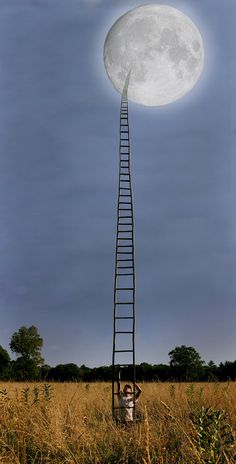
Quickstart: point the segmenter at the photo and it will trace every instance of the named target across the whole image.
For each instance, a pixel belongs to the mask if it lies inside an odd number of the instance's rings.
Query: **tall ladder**
[[[114,316],[113,349],[112,364],[113,368],[112,391],[112,413],[114,420],[122,416],[121,409],[123,409],[119,404],[117,383],[123,368],[129,375],[129,380],[133,385],[133,396],[135,393],[135,292],[135,272],[134,249],[134,221],[131,180],[130,145],[128,113],[128,97],[127,97],[130,74],[130,71],[126,79],[121,99],[120,116],[120,134],[119,157],[119,184],[117,214],[116,253],[114,288]],[[134,401],[133,414],[135,420],[135,403]]]

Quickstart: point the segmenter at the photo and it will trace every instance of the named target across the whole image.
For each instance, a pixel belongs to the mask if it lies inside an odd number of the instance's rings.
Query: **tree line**
[[[0,345],[0,380],[23,381],[82,381],[86,382],[99,381],[111,381],[113,374],[112,366],[103,366],[92,368],[82,365],[80,367],[73,363],[63,364],[59,364],[54,367],[45,364],[41,352],[43,345],[43,338],[39,335],[37,327],[33,326],[28,327],[22,326],[18,331],[13,333],[9,346],[12,352],[16,354],[16,359],[12,360],[9,355],[8,351]],[[182,345],[175,348],[168,353],[170,360],[169,364],[149,364],[144,362],[136,366],[136,375],[137,381],[167,381],[171,382],[180,381],[221,381],[236,380],[236,361],[227,361],[218,365],[211,361],[207,364],[202,360],[200,355],[194,347]],[[132,376],[131,368],[125,366],[122,370],[122,380],[129,380]]]

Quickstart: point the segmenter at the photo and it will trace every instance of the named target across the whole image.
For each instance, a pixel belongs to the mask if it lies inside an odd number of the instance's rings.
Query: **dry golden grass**
[[[115,425],[111,418],[111,385],[104,383],[85,384],[81,383],[46,384],[22,383],[0,383],[0,464],[38,464],[42,463],[65,464],[116,464],[120,463],[133,464],[176,464],[236,464],[235,434],[236,426],[236,383],[220,384],[179,384],[145,383],[141,385],[143,392],[137,407],[138,422],[129,427]]]

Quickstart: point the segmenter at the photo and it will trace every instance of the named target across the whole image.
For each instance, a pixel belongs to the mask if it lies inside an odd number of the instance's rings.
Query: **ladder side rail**
[[[133,395],[135,395],[135,277],[134,254],[134,224],[133,201],[131,178],[130,155],[130,141],[129,132],[128,109],[128,104],[127,93],[129,76],[128,75],[121,99],[120,116],[120,133],[119,156],[119,181],[117,207],[116,249],[115,275],[114,284],[114,314],[113,337],[112,373],[113,374],[112,385],[112,410],[113,418],[115,418],[115,410],[123,409],[119,405],[115,407],[115,397],[119,393],[115,391],[115,382],[116,368],[120,364],[116,364],[115,353],[128,352],[132,353],[132,364],[128,364],[133,367],[132,371]],[[132,280],[132,284],[122,290],[131,291],[133,296],[131,304],[132,310],[132,316],[121,317],[119,314],[117,317],[117,308],[120,304],[117,300],[117,291],[119,291],[118,280],[123,275],[131,276]],[[131,249],[131,251],[122,253],[125,254],[130,254],[132,263],[132,272],[128,273],[120,273],[120,268],[119,263],[121,260],[119,259],[120,249],[120,240],[125,240],[120,237],[121,232],[129,232],[131,235],[131,244],[122,246]],[[126,350],[116,350],[116,335],[121,333],[132,334],[132,349]],[[116,323],[118,319],[128,319],[132,320],[132,330],[124,331],[117,330]],[[122,197],[128,196],[131,201],[126,203],[131,207],[126,209],[130,212],[130,216],[122,216],[120,212],[124,209],[119,206],[124,203]],[[129,224],[124,224],[132,227],[129,231],[121,231],[119,226],[122,225],[120,220],[124,217],[129,217],[131,221]],[[133,412],[135,420],[135,402],[134,400]],[[124,181],[124,175],[128,176],[128,180]],[[124,195],[124,190],[128,191],[127,195]],[[124,188],[123,182],[126,182],[126,188]],[[121,304],[129,304],[131,303],[125,302]],[[126,171],[124,174],[124,168]]]

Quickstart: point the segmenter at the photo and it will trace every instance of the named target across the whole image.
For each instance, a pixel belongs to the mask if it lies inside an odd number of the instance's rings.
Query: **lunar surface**
[[[104,46],[104,62],[107,73],[116,90],[122,93],[127,74],[131,71],[128,93],[129,100],[148,106],[156,106],[168,104],[182,97],[194,87],[203,69],[204,57],[204,50],[202,38],[199,31],[195,25],[188,17],[178,10],[172,7],[164,5],[150,4],[132,9],[118,19],[112,26],[107,35]]]

